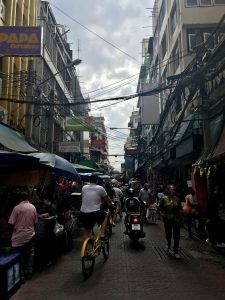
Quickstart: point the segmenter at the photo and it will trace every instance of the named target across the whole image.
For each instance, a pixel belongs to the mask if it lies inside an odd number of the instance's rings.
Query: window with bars
[[[225,0],[186,0],[186,7],[204,6],[221,5],[225,5]]]
[[[200,7],[201,6],[209,6],[213,5],[212,1],[213,2],[212,0],[199,0]]]
[[[171,60],[172,58],[173,73],[177,72],[176,71],[179,66],[179,48],[178,43],[177,41],[172,52],[172,55]]]
[[[188,33],[188,48],[190,52],[194,52],[198,46],[202,43],[201,35],[196,33]]]
[[[208,49],[209,49],[213,50],[215,47],[215,45],[217,41],[216,42],[216,37],[213,37],[208,41],[207,46],[208,44]],[[204,32],[203,35],[203,39],[204,43],[206,42],[211,35],[211,32]]]
[[[166,32],[163,37],[161,45],[162,53],[162,59],[163,59],[167,51],[167,39]]]
[[[165,4],[165,0],[163,0],[162,3],[159,15],[159,27],[161,27],[161,25],[164,19],[166,10]]]
[[[225,5],[225,0],[214,0],[215,5]]]
[[[171,33],[173,34],[176,28],[177,24],[177,10],[176,3],[175,3],[172,9],[171,16]]]
[[[198,0],[186,0],[186,5],[187,7],[198,6]]]
[[[206,28],[202,28],[188,29],[187,31],[187,35],[188,49],[190,52],[198,50],[197,49],[197,48],[207,41],[207,48],[210,49],[214,49],[216,45],[219,41],[219,38],[222,38],[222,36],[218,35],[219,34],[215,35],[208,40],[208,39],[211,35],[214,29],[212,28],[214,27],[210,27]]]

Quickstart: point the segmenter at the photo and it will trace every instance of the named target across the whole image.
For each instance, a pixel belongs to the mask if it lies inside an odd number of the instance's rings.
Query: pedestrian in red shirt
[[[26,279],[30,279],[32,275],[33,270],[34,252],[34,245],[35,225],[38,221],[37,212],[35,206],[31,204],[28,200],[28,195],[25,191],[18,194],[18,198],[19,204],[15,206],[11,214],[8,222],[13,226],[13,230],[12,239],[11,238],[13,248],[20,251],[21,255],[21,276],[23,282]]]

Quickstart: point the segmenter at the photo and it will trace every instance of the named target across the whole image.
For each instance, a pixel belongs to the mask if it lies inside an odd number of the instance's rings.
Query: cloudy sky
[[[82,59],[82,63],[77,68],[82,92],[85,97],[90,97],[91,101],[97,99],[107,99],[113,97],[130,95],[136,92],[138,77],[142,60],[141,55],[141,40],[151,35],[151,11],[149,8],[153,7],[154,0],[63,0],[49,0],[58,24],[66,25],[69,31],[67,37],[73,51],[74,59],[78,57]],[[109,146],[109,154],[123,154],[124,143],[128,134],[128,130],[124,129],[110,130],[110,127],[123,128],[127,128],[128,123],[132,110],[136,110],[137,98],[123,102],[117,103],[114,101],[100,102],[92,105],[90,115],[100,116],[104,116]],[[120,165],[125,159],[121,156],[115,157],[109,156],[110,164],[120,171]]]

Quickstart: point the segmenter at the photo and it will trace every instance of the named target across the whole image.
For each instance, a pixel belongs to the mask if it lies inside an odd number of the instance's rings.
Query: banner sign
[[[72,152],[79,153],[80,151],[80,142],[59,142],[58,144],[58,148],[59,152]]]
[[[125,166],[126,170],[133,170],[134,164],[134,158],[131,156],[126,156],[125,159]]]
[[[91,140],[91,147],[105,147],[106,146],[106,142],[103,140]]]
[[[38,27],[16,26],[0,26],[0,55],[7,56],[41,56],[42,52],[42,27]]]
[[[65,124],[65,130],[70,131],[92,131],[95,129],[91,126],[92,118],[87,116],[88,117],[66,117]]]

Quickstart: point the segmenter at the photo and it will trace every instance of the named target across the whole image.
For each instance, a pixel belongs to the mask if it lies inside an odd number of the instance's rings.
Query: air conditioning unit
[[[51,32],[55,35],[57,32],[57,26],[56,25],[52,25],[51,23]]]
[[[2,0],[0,2],[0,18],[1,18],[4,23],[6,19],[6,7]]]
[[[7,124],[7,119],[8,111],[4,108],[0,106],[0,122],[2,122],[6,124]]]

